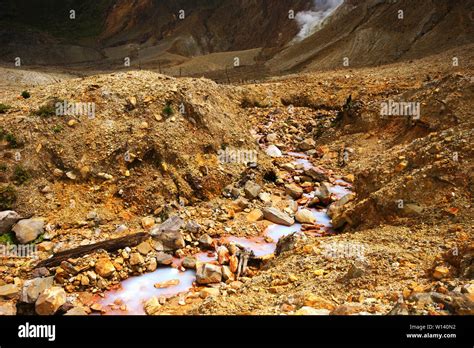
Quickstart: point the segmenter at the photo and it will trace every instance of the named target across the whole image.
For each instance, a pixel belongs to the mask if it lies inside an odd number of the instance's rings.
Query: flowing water
[[[125,314],[144,315],[143,303],[147,300],[155,296],[161,296],[170,297],[180,293],[189,291],[192,287],[195,280],[195,272],[190,270],[182,272],[175,268],[171,267],[160,268],[153,272],[144,274],[139,276],[135,276],[121,282],[121,287],[116,290],[107,291],[105,298],[99,302],[102,306],[110,308],[106,314],[116,314],[121,315]],[[155,288],[154,284],[172,280],[179,280],[179,284],[165,288]],[[126,305],[126,311],[123,311],[119,308],[122,303]]]
[[[106,292],[105,297],[98,302],[108,309],[106,314],[145,314],[143,307],[144,302],[154,296],[163,296],[168,297],[187,292],[192,288],[195,280],[195,271],[189,269],[183,272],[178,269],[182,261],[176,257],[173,262],[173,267],[160,268],[153,272],[130,278],[122,282],[120,288]],[[221,238],[221,243],[235,243],[253,251],[256,257],[260,257],[273,254],[279,239],[292,233],[301,231],[303,225],[296,223],[292,226],[272,225],[267,228],[263,236],[250,238],[230,236]],[[320,228],[320,232],[333,232],[330,218],[327,214],[327,209],[310,209],[316,219],[316,223]],[[330,187],[330,192],[340,199],[345,195],[351,193],[351,184],[339,179]],[[293,159],[293,164],[306,170],[313,166],[307,155],[290,151],[287,155]],[[202,252],[194,255],[198,261],[207,262],[215,261],[217,257],[214,252]],[[163,288],[155,288],[154,284],[179,280],[178,284]],[[122,303],[126,305],[126,310],[122,311],[119,307]],[[304,196],[310,199],[314,195],[310,193]]]

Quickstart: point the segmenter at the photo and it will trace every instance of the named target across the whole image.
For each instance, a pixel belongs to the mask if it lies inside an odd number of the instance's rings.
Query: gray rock
[[[322,205],[326,206],[331,203],[331,194],[329,190],[330,185],[328,183],[324,182],[322,183],[321,183],[320,187],[316,188],[314,192],[314,198],[309,204],[310,207],[317,205]]]
[[[264,218],[274,223],[286,226],[290,226],[294,224],[294,219],[287,214],[274,207],[267,207],[263,209]]]
[[[163,265],[171,265],[173,261],[173,257],[170,255],[166,253],[162,252],[158,252],[156,255],[156,260],[158,264]]]
[[[199,284],[204,284],[217,283],[221,282],[222,278],[222,270],[220,266],[215,265],[208,263],[198,263],[196,269],[197,267],[196,274],[196,282]]]
[[[212,248],[214,243],[214,240],[209,235],[205,234],[199,238],[199,242],[202,247],[207,248]]]
[[[289,185],[285,185],[285,192],[290,196],[295,199],[299,199],[303,194],[303,189],[299,186],[295,184],[287,184]]]
[[[282,153],[280,149],[276,146],[274,145],[270,145],[266,150],[266,154],[271,157],[275,158],[280,157],[282,157]]]
[[[233,184],[230,184],[223,189],[223,195],[228,198],[238,198],[240,195],[240,190],[232,185]]]
[[[38,218],[33,218],[29,219],[24,219],[19,221],[14,225],[12,230],[15,234],[17,239],[21,244],[25,244],[35,240],[36,238],[44,232],[44,219]]]
[[[328,181],[329,179],[328,175],[323,171],[315,167],[311,167],[304,171],[305,175],[310,177],[317,182]]]
[[[179,217],[180,216],[174,215],[170,217],[165,221],[163,223],[153,227],[152,232],[153,235],[153,231],[158,232],[175,232],[180,230],[184,223],[184,220]]]
[[[307,151],[313,149],[316,145],[315,141],[311,138],[307,138],[300,143],[298,145],[298,149],[302,151]]]
[[[175,215],[171,217],[167,220],[161,224],[153,227],[150,232],[154,240],[160,241],[164,247],[171,250],[175,250],[180,249],[185,247],[185,243],[183,235],[180,230],[184,222],[180,217]]]
[[[188,221],[186,224],[185,229],[187,232],[192,233],[196,233],[200,231],[201,227],[197,222],[193,221]]]
[[[34,268],[30,275],[32,278],[46,277],[50,275],[50,271],[45,267]]]
[[[407,306],[405,303],[400,303],[400,302],[396,304],[388,314],[389,315],[408,315],[410,314]]]
[[[245,195],[248,199],[256,199],[261,190],[261,186],[250,180],[248,181],[247,181],[244,187],[244,191]]]
[[[330,191],[330,184],[326,182],[322,182],[320,186],[316,191],[315,195],[321,200],[325,200],[329,199],[331,194]]]
[[[197,258],[188,256],[183,259],[182,266],[187,269],[195,269],[196,267],[196,259]]]
[[[22,288],[20,296],[20,301],[27,303],[34,303],[43,291],[53,286],[54,276],[43,278],[36,278],[25,281]]]
[[[12,227],[17,221],[21,219],[20,215],[16,213],[17,212],[10,210],[6,210],[8,211],[4,211],[0,212],[0,235],[1,235],[10,231]]]
[[[418,302],[416,303],[422,306],[423,306],[434,303],[431,293],[416,293],[414,294],[413,294],[407,299],[411,302]]]
[[[364,275],[365,274],[365,270],[360,266],[355,265],[353,264],[345,276],[345,279],[349,280],[351,279],[358,278]]]
[[[275,251],[275,255],[277,256],[284,252],[289,251],[297,247],[298,243],[305,240],[305,236],[304,233],[300,232],[294,232],[290,234],[282,237],[278,240]]]
[[[124,224],[120,224],[122,225],[118,225],[114,232],[114,233],[119,234],[124,232],[128,230],[128,227]]]

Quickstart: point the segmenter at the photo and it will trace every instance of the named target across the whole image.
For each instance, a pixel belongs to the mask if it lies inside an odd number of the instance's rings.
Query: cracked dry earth
[[[43,164],[23,186],[17,185],[18,201],[14,207],[20,214],[45,218],[46,233],[37,241],[42,264],[12,259],[2,260],[1,308],[3,313],[130,314],[326,315],[379,314],[455,315],[474,314],[472,178],[473,154],[473,66],[454,68],[447,63],[455,51],[405,64],[277,77],[261,84],[240,86],[218,86],[208,80],[172,79],[141,72],[74,80],[72,98],[81,92],[103,104],[104,89],[110,90],[114,110],[125,106],[116,132],[133,142],[129,148],[111,136],[98,141],[99,134],[86,121],[65,126],[63,135],[48,139],[43,136],[53,120],[21,115],[58,93],[56,85],[37,88],[27,102],[10,95],[2,95],[3,102],[14,107],[1,116],[6,129],[24,141],[23,153],[34,156],[39,138],[55,155],[42,157]],[[380,116],[380,104],[389,100],[415,100],[421,103],[421,119]],[[256,163],[218,163],[217,154],[221,143],[233,149],[257,151]],[[100,248],[51,263],[53,254],[121,237],[130,240],[113,248]],[[177,107],[184,97],[194,113],[195,122],[176,113],[175,120],[156,116],[168,103]],[[130,148],[136,159],[135,164],[108,160],[112,154],[120,154]],[[3,158],[13,164],[15,150],[5,141]],[[32,123],[38,132],[26,138],[23,122]],[[76,209],[66,203],[74,190],[79,196]],[[158,94],[142,85],[155,83],[157,78],[162,89]],[[89,155],[89,142],[98,145],[94,156]],[[182,129],[197,134],[190,138],[179,135]],[[78,148],[68,153],[66,140]],[[88,143],[78,142],[78,130]],[[84,176],[80,165],[91,168]],[[99,113],[97,122],[110,116]],[[135,85],[127,88],[127,78]],[[7,185],[9,167],[3,181]],[[218,120],[226,114],[225,124]]]

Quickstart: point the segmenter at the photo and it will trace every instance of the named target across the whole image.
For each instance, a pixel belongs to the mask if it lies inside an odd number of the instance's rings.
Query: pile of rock
[[[14,232],[16,239],[19,243],[24,244],[29,243],[37,239],[40,235],[44,233],[45,220],[41,218],[34,218],[22,219],[20,215],[14,211],[10,210],[0,212],[0,235],[11,232]]]
[[[41,315],[53,315],[66,303],[67,299],[66,293],[63,288],[54,284],[54,276],[48,277],[39,277],[24,281],[23,285],[17,284],[7,284],[0,287],[0,298],[5,299],[9,299],[9,301],[1,301],[0,306],[0,315],[12,315],[16,314],[16,303],[29,304],[34,307],[35,313]]]
[[[217,261],[209,262],[196,262],[196,282],[201,285],[214,284],[224,282],[229,283],[240,277],[245,275],[250,271],[249,266],[249,262],[254,256],[252,252],[234,243],[228,243],[230,244],[220,245],[217,249]]]

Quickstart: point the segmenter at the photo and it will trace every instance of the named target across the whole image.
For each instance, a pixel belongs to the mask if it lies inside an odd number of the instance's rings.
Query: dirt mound
[[[174,201],[184,204],[210,198],[220,194],[222,188],[246,169],[246,163],[220,163],[218,156],[219,150],[236,148],[259,151],[241,119],[238,110],[240,88],[218,86],[214,82],[203,79],[176,79],[149,72],[126,72],[75,80],[30,89],[31,98],[26,99],[10,94],[2,97],[2,102],[10,107],[2,117],[2,155],[5,167],[1,174],[3,185],[15,185],[17,194],[16,208],[23,213],[47,214],[54,210],[68,222],[97,206],[107,210],[103,216],[116,216],[125,210],[132,214],[144,214],[153,212]],[[67,108],[77,106],[75,113],[56,114],[64,104]],[[258,160],[261,169],[266,163],[264,158]]]

